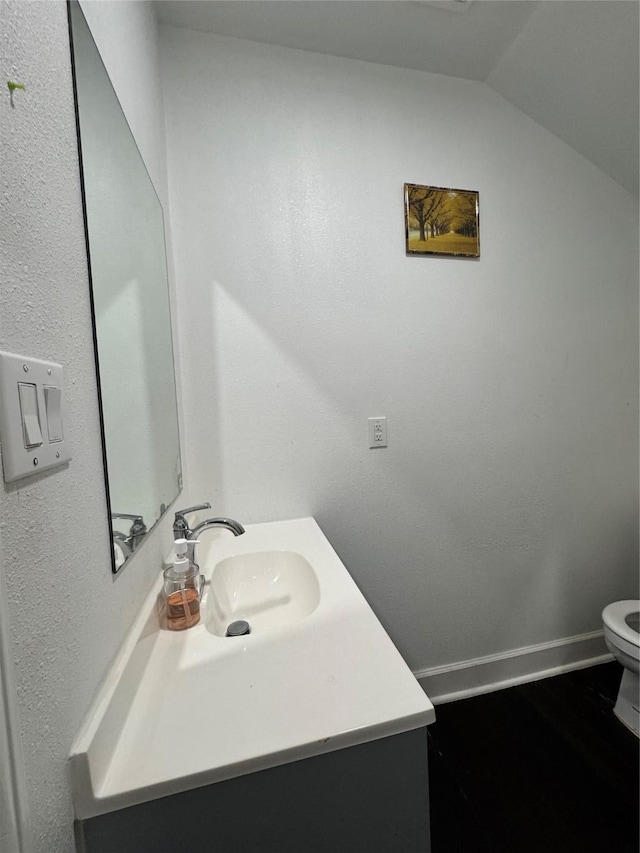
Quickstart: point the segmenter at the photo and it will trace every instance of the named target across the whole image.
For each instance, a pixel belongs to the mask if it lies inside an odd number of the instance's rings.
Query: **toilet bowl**
[[[640,617],[640,600],[623,600],[608,605],[602,612],[605,642],[609,650],[624,667],[623,674],[614,710],[617,717],[640,738],[640,635],[639,631]]]

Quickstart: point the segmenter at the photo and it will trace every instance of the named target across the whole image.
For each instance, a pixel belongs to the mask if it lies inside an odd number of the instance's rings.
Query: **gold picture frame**
[[[479,193],[474,191],[404,183],[405,205],[405,224],[406,252],[410,255],[428,255],[475,258],[480,256],[479,211]]]

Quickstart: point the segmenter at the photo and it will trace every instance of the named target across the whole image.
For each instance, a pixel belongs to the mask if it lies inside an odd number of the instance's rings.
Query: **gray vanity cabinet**
[[[290,763],[76,822],[77,853],[430,853],[427,751],[426,727],[415,730]]]

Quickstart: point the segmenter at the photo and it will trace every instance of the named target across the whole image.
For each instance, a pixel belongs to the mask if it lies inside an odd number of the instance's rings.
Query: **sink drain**
[[[242,636],[245,635],[250,634],[251,630],[249,623],[244,620],[238,620],[229,624],[227,628],[226,635],[228,637]]]

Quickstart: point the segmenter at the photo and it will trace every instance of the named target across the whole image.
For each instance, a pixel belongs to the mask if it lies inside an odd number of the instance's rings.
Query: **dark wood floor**
[[[587,853],[638,853],[639,849],[639,741],[612,715],[622,668],[614,662],[436,707],[436,721],[429,729],[429,759],[432,853]]]

